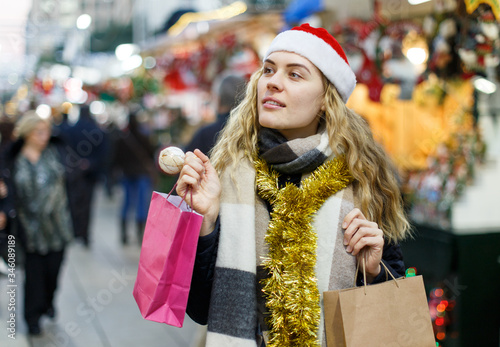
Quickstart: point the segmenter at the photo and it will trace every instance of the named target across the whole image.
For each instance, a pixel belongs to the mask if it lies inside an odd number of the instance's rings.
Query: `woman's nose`
[[[282,79],[279,73],[274,73],[269,79],[267,85],[268,89],[270,89],[281,90],[282,88],[283,82],[282,84]]]

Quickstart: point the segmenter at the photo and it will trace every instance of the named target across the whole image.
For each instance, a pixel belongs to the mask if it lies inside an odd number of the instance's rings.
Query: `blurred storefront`
[[[382,7],[369,19],[361,20],[354,18],[332,25],[332,30],[348,48],[351,63],[357,66],[358,85],[347,105],[364,116],[370,124],[376,136],[393,158],[401,176],[408,213],[415,227],[415,237],[403,243],[405,263],[424,276],[438,346],[499,346],[500,318],[494,308],[500,307],[500,301],[496,294],[500,289],[500,221],[498,217],[500,184],[492,177],[499,177],[498,126],[490,112],[496,92],[499,59],[498,10],[483,3],[473,9],[468,2],[460,2],[451,7],[416,16],[391,19],[384,17]],[[494,128],[493,140],[484,136]]]

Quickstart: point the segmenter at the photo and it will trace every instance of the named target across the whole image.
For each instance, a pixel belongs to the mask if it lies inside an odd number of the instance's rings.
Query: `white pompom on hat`
[[[277,35],[272,42],[265,56],[264,61],[272,53],[278,51],[284,51],[296,53],[306,58],[314,64],[335,87],[341,96],[344,102],[346,102],[354,89],[356,84],[356,77],[349,64],[346,56],[342,48],[336,39],[324,28],[315,28],[306,23],[283,32]]]

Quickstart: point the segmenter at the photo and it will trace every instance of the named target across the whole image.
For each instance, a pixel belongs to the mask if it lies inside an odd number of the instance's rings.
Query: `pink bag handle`
[[[168,194],[167,199],[168,199],[176,187],[177,186],[177,182],[176,182],[169,193]],[[192,189],[190,185],[188,189],[188,190],[190,194],[191,200],[191,205],[193,201],[192,193]],[[185,198],[187,194],[186,192],[186,195],[180,197],[183,199],[181,201],[177,207],[180,208],[181,205],[184,200],[185,202]],[[187,203],[187,200],[186,203],[188,207],[191,211],[193,210],[190,205],[190,204]]]

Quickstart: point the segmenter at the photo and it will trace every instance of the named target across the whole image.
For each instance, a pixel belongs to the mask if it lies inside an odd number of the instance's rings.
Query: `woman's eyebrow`
[[[267,63],[271,63],[270,64],[276,65],[275,62],[268,58],[263,62]]]
[[[288,66],[286,67],[296,67],[303,68],[310,74],[311,74],[310,70],[304,65],[303,64],[295,63],[291,63],[286,65]]]
[[[304,68],[310,75],[311,73],[307,66],[304,65],[299,63],[291,63],[286,65],[288,68],[291,67],[297,67]],[[277,64],[272,60],[268,58],[263,62],[268,63],[275,65]]]

